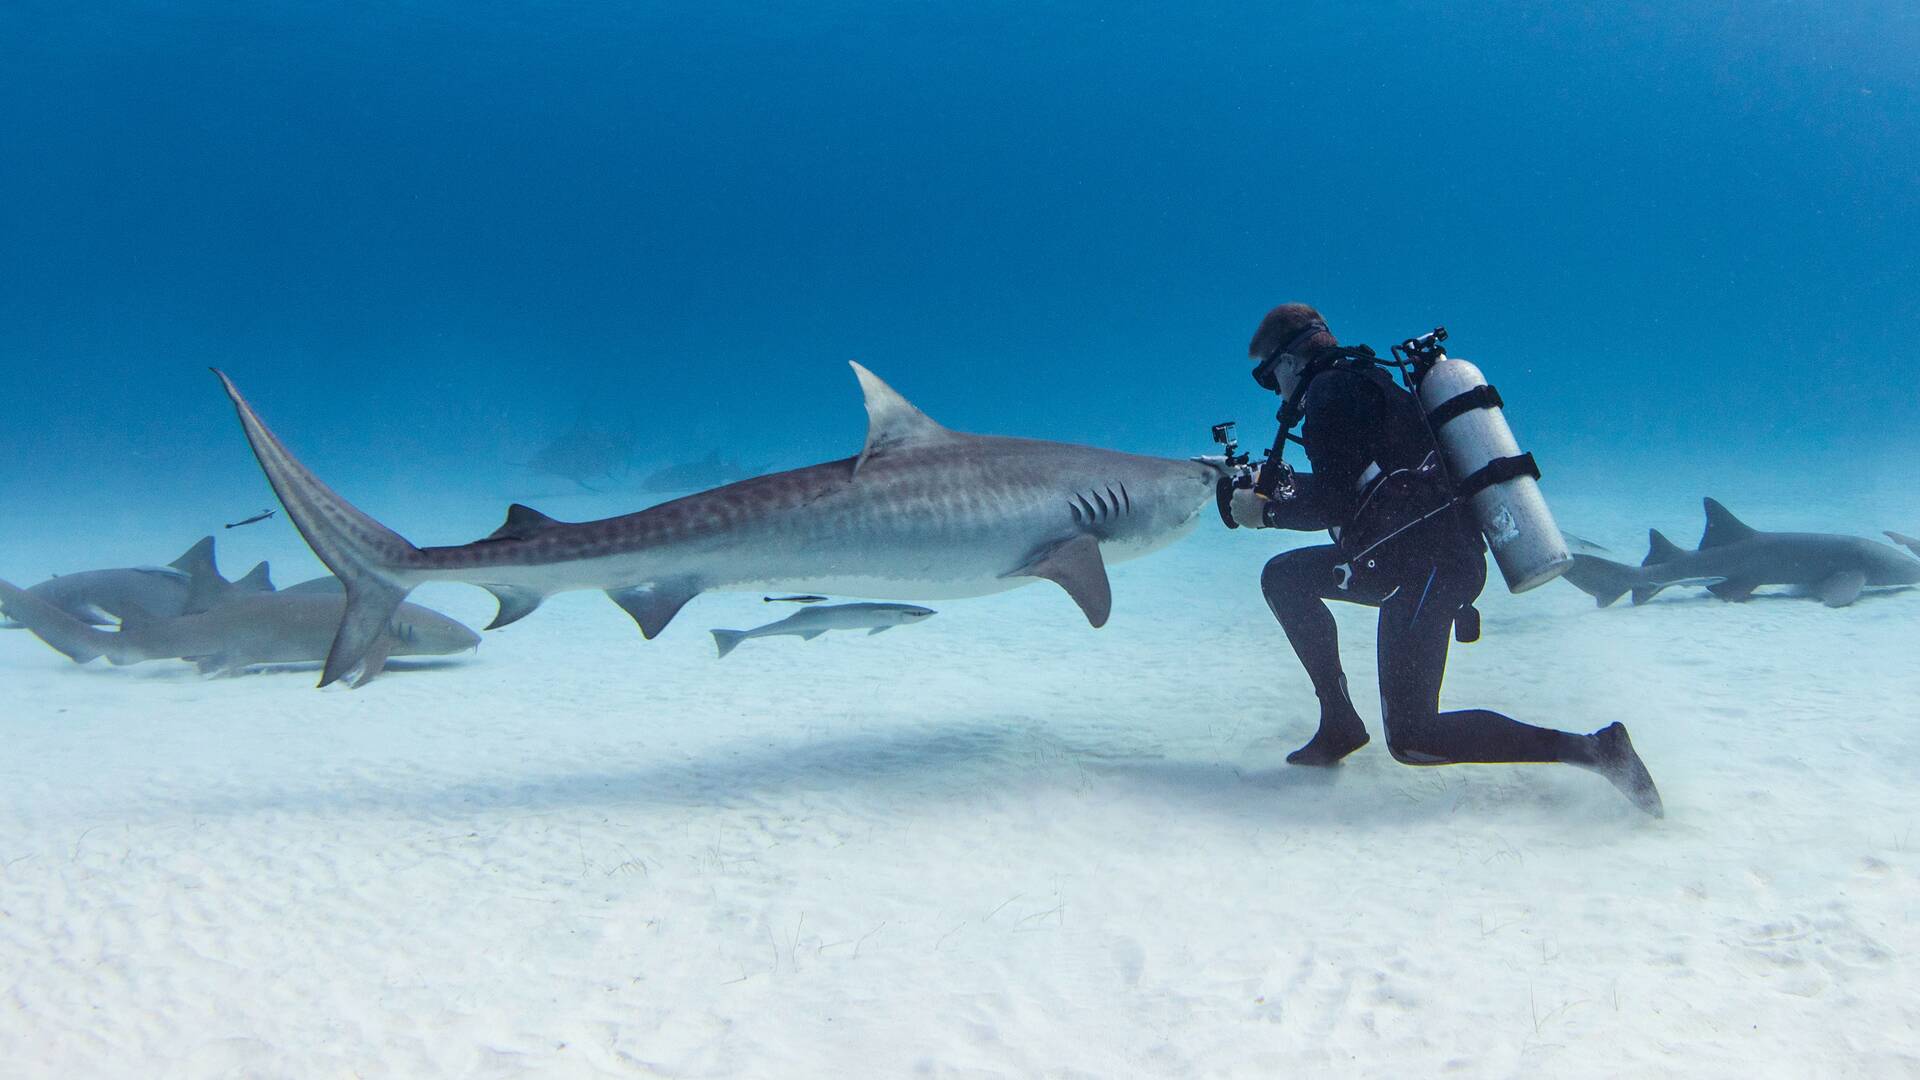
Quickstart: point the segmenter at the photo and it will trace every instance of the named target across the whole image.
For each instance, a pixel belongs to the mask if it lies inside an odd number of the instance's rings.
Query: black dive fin
[[[1650,566],[1672,561],[1681,557],[1685,554],[1684,550],[1677,546],[1656,529],[1649,529],[1649,550],[1641,566]]]
[[[1096,628],[1103,626],[1110,616],[1112,600],[1110,585],[1097,539],[1089,534],[1081,534],[1043,550],[1027,564],[1005,576],[1042,578],[1059,584],[1083,611],[1091,625]]]
[[[688,602],[702,591],[697,584],[689,582],[665,582],[652,585],[616,590],[607,590],[607,595],[639,624],[644,637],[650,640],[659,634]]]
[[[1703,502],[1706,518],[1706,527],[1699,545],[1700,550],[1723,546],[1751,539],[1756,535],[1756,531],[1739,520],[1719,502],[1711,498],[1705,498]]]
[[[522,587],[501,585],[482,586],[494,596],[498,603],[497,615],[484,629],[491,630],[506,626],[529,615],[541,605],[546,597],[540,592]]]

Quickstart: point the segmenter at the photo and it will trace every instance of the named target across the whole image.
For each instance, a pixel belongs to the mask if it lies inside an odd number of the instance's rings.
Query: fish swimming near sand
[[[430,581],[458,581],[486,588],[500,604],[492,629],[526,617],[549,595],[567,590],[601,589],[652,638],[694,597],[709,590],[804,592],[917,601],[983,595],[1046,579],[1061,586],[1096,628],[1108,620],[1112,600],[1105,563],[1155,552],[1191,530],[1212,501],[1221,469],[1212,462],[1145,457],[1084,446],[955,432],[933,421],[869,371],[855,363],[870,421],[865,445],[854,457],[739,482],[619,517],[580,523],[559,522],[523,505],[510,506],[504,525],[482,540],[454,547],[417,547],[339,497],[290,453],[224,374],[218,372],[259,462],[290,517],[323,563],[344,581],[348,602],[321,678],[324,687],[366,664],[392,613],[412,588]]]
[[[1697,550],[1687,551],[1672,543],[1657,530],[1649,530],[1650,550],[1641,566],[1633,567],[1577,552],[1565,578],[1605,607],[1630,592],[1633,605],[1644,604],[1666,588],[1678,585],[1700,585],[1724,601],[1745,601],[1760,586],[1779,585],[1800,587],[1833,608],[1852,604],[1865,588],[1903,586],[1920,582],[1920,559],[1889,545],[1858,537],[1834,534],[1766,532],[1751,528],[1710,497],[1704,500],[1707,525]],[[1888,535],[1920,555],[1920,543],[1896,534]]]
[[[934,614],[933,610],[919,606],[889,603],[849,603],[806,608],[778,621],[748,630],[715,629],[711,631],[716,643],[719,657],[725,657],[746,639],[790,635],[810,641],[830,631],[866,629],[871,637],[897,626],[917,623]]]
[[[75,619],[31,593],[0,580],[0,609],[61,653],[82,664],[103,656],[117,666],[159,659],[183,659],[195,662],[203,675],[233,674],[254,665],[319,661],[326,656],[347,603],[343,591],[307,587],[235,597],[205,612],[165,618],[134,610],[123,612],[118,631],[101,630]],[[370,644],[361,681],[378,674],[390,657],[449,655],[477,647],[480,636],[459,622],[418,605],[401,603],[390,615]]]
[[[110,625],[129,609],[167,618],[204,611],[234,596],[273,591],[268,564],[262,561],[240,579],[230,581],[219,573],[214,556],[214,538],[208,535],[169,565],[92,570],[57,576],[25,590],[68,615],[91,626]],[[19,628],[18,623],[5,623],[6,628]]]

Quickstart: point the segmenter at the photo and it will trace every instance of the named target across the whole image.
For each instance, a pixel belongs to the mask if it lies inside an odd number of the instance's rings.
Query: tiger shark
[[[1831,608],[1852,604],[1865,588],[1920,584],[1920,561],[1895,547],[1862,538],[1835,534],[1770,532],[1752,529],[1711,497],[1704,501],[1707,525],[1697,550],[1685,551],[1656,530],[1649,531],[1650,550],[1641,566],[1635,567],[1580,553],[1564,577],[1605,607],[1630,591],[1633,605],[1644,604],[1666,588],[1677,585],[1701,585],[1722,600],[1744,601],[1763,585],[1785,585],[1805,588]],[[1891,532],[1888,537],[1920,554],[1920,541]]]
[[[566,523],[516,503],[493,534],[462,546],[418,547],[353,506],[316,478],[269,429],[229,377],[216,370],[269,483],[309,546],[345,586],[347,601],[320,679],[322,687],[359,671],[396,608],[414,587],[432,581],[463,582],[489,590],[500,606],[488,630],[523,619],[558,591],[601,590],[633,618],[648,640],[659,634],[688,602],[705,591],[779,591],[914,601],[986,595],[1044,579],[1060,585],[1096,629],[1109,618],[1112,601],[1106,563],[1147,555],[1187,533],[1212,501],[1220,467],[1205,460],[1146,457],[1073,444],[955,432],[932,420],[866,368],[854,362],[870,425],[857,456],[731,483],[619,517]]]

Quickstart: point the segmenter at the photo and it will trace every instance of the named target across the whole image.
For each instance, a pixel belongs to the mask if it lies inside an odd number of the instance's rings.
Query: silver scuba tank
[[[1457,494],[1468,503],[1473,519],[1487,540],[1510,591],[1518,594],[1553,580],[1572,565],[1572,556],[1538,486],[1539,471],[1531,455],[1522,453],[1504,415],[1500,396],[1473,364],[1443,355],[1419,379],[1418,399],[1440,449]]]

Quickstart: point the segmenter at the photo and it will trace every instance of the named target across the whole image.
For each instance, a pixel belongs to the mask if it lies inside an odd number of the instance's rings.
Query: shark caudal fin
[[[1598,607],[1607,607],[1640,584],[1641,577],[1636,568],[1594,556],[1574,553],[1572,564],[1563,575],[1564,579],[1594,598]]]
[[[722,629],[714,629],[711,631],[716,644],[718,657],[724,657],[736,648],[747,636],[747,632],[738,630]]]
[[[48,645],[78,663],[84,664],[104,655],[114,664],[134,663],[146,658],[128,645],[132,639],[86,625],[37,596],[0,579],[0,612],[37,636]]]
[[[290,518],[316,555],[343,583],[348,599],[319,683],[323,687],[357,672],[365,673],[374,659],[371,653],[403,599],[418,580],[409,574],[421,559],[419,549],[337,495],[296,459],[268,428],[224,373],[214,370],[233,404],[249,443],[268,480]]]

